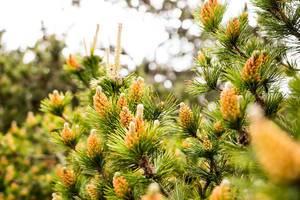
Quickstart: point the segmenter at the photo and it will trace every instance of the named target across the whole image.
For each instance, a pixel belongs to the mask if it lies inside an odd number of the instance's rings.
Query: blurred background
[[[171,91],[180,99],[185,99],[184,86],[184,81],[191,79],[194,56],[200,48],[212,44],[212,39],[203,34],[193,19],[193,13],[203,1],[198,0],[58,0],[1,0],[0,10],[0,132],[4,132],[11,126],[12,120],[20,123],[24,120],[29,110],[37,112],[39,108],[40,100],[46,97],[48,93],[55,89],[64,91],[69,90],[75,91],[76,87],[62,69],[65,59],[70,53],[85,55],[83,40],[88,46],[91,42],[96,28],[96,24],[100,24],[100,35],[97,47],[96,54],[103,55],[106,47],[114,48],[118,22],[123,24],[122,46],[123,50],[121,59],[122,67],[121,74],[125,75],[134,72],[145,77],[147,82],[154,84],[158,92],[165,94]],[[225,16],[224,22],[240,13],[248,2],[247,0],[227,0],[229,9]],[[251,5],[247,5],[250,13],[250,23],[255,26],[255,18],[251,11]]]

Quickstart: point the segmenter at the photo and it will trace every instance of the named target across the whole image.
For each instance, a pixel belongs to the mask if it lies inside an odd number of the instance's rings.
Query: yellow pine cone
[[[154,120],[154,124],[153,122],[154,127],[159,127],[160,125],[160,121],[158,120]]]
[[[2,165],[8,165],[9,163],[9,162],[6,156],[4,156],[4,155],[0,157],[0,165],[4,166]]]
[[[127,102],[126,97],[124,93],[121,93],[119,98],[117,102],[117,104],[118,108],[122,109],[123,107],[127,107]]]
[[[94,157],[100,154],[101,152],[101,141],[96,132],[97,131],[93,129],[90,134],[88,138],[87,139],[87,153],[89,157]]]
[[[29,111],[31,112],[28,112],[26,120],[26,124],[30,125],[28,126],[33,126],[37,124],[38,123],[36,118],[33,113],[34,112]]]
[[[131,85],[129,91],[129,99],[132,101],[136,102],[140,101],[143,96],[144,92],[144,79],[140,77],[138,77]]]
[[[190,138],[187,138],[183,140],[181,144],[182,147],[185,148],[189,148],[193,145],[192,144],[190,140]]]
[[[125,144],[128,148],[132,148],[139,140],[140,139],[138,133],[136,131],[136,127],[135,122],[131,121],[129,125],[129,129],[126,134],[125,139]]]
[[[209,198],[209,200],[229,200],[231,199],[229,182],[227,181],[222,181],[222,183],[218,186],[215,187],[212,192]]]
[[[248,82],[246,81],[257,82],[261,80],[261,78],[259,72],[260,68],[264,63],[268,57],[266,53],[263,53],[259,54],[255,54],[247,60],[241,72],[241,74],[242,80]]]
[[[123,107],[119,115],[120,117],[120,122],[123,127],[127,128],[129,125],[129,124],[133,119],[134,118],[130,111],[127,107]]]
[[[113,178],[113,185],[115,193],[117,197],[122,198],[124,197],[130,192],[130,188],[128,183],[126,179],[118,173],[116,173]]]
[[[100,196],[100,193],[98,188],[94,181],[92,181],[86,185],[86,191],[89,196],[91,200],[98,200]]]
[[[212,144],[210,140],[209,141],[208,137],[204,137],[202,143],[205,150],[208,151],[212,149]]]
[[[137,107],[136,116],[137,119],[143,119],[144,106],[141,104],[140,103]]]
[[[10,133],[14,133],[15,134],[19,132],[20,128],[19,129],[18,125],[16,121],[12,121],[9,131]]]
[[[16,142],[15,144],[14,136],[11,134],[6,134],[3,138],[2,142],[1,140],[2,144],[0,145],[5,144],[9,147],[11,151],[16,151],[17,147]]]
[[[73,55],[70,54],[67,60],[66,61],[68,67],[73,70],[77,70],[81,67],[80,66],[76,59]]]
[[[220,108],[223,119],[228,120],[232,120],[234,121],[239,117],[240,113],[240,109],[238,100],[238,96],[236,93],[235,89],[230,87],[231,88],[226,88],[221,92],[220,99]]]
[[[16,172],[14,165],[10,165],[8,166],[7,166],[4,178],[5,181],[8,182],[12,181],[14,179]]]
[[[57,176],[61,179],[62,183],[67,187],[69,187],[73,186],[76,182],[76,177],[74,171],[70,169],[68,169],[65,167],[59,167],[56,172]]]
[[[52,200],[63,200],[61,196],[56,193],[52,193]]]
[[[226,31],[226,35],[230,36],[235,38],[239,36],[240,32],[240,23],[238,18],[233,18],[235,19],[230,20],[227,25]]]
[[[66,122],[64,125],[64,127],[61,133],[60,134],[61,137],[64,143],[66,143],[66,144],[71,142],[75,140],[76,136],[75,132],[70,128],[68,123]]]
[[[164,198],[162,194],[160,193],[160,189],[158,184],[156,183],[151,183],[149,186],[147,194],[142,196],[141,199],[142,200],[163,200]]]
[[[143,132],[144,130],[144,123],[143,116],[144,106],[141,104],[140,104],[137,106],[136,117],[134,121],[135,121],[136,132],[139,134]]]
[[[60,94],[57,90],[55,90],[47,96],[49,96],[49,98],[50,102],[54,105],[57,106],[61,105],[63,102],[64,96],[61,92]]]
[[[143,119],[138,118],[134,120],[137,134],[140,135],[144,132],[145,128],[144,121]]]
[[[209,21],[213,19],[215,15],[215,11],[219,5],[218,0],[208,0],[202,7],[200,10],[200,14],[199,18],[203,25],[205,26]]]
[[[96,92],[96,93],[93,98],[93,104],[95,109],[98,113],[100,116],[104,116],[104,115],[109,107],[110,107],[110,103],[106,95],[102,92],[102,88],[101,87],[97,87]]]
[[[180,102],[179,117],[179,121],[182,127],[186,128],[191,124],[193,119],[193,115],[192,111],[189,106],[182,102],[181,104]]]
[[[249,109],[249,113],[251,121],[250,128],[251,143],[256,154],[258,161],[262,167],[265,172],[272,181],[276,183],[288,183],[298,181],[300,180],[300,143],[297,142],[291,139],[286,132],[279,128],[275,123],[268,119],[263,116],[263,112],[258,105],[254,105]]]
[[[199,51],[197,57],[198,62],[202,65],[204,65],[208,62],[207,61],[205,54],[201,51]]]
[[[216,131],[218,133],[223,132],[224,131],[224,127],[223,127],[221,122],[220,121],[216,121],[218,122],[215,122],[213,126],[215,132]]]

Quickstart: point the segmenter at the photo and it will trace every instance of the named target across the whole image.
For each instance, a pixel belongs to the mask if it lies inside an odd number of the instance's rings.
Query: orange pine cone
[[[87,153],[89,157],[95,157],[95,156],[100,154],[101,152],[101,143],[100,139],[97,135],[96,130],[92,130],[88,138],[87,139]]]
[[[216,121],[218,122],[215,122],[213,126],[215,131],[218,133],[222,132],[223,130],[224,132],[224,129],[221,122],[220,121]]]
[[[57,106],[62,104],[64,97],[64,95],[59,93],[57,90],[54,90],[52,94],[51,92],[49,95],[48,94],[50,102],[54,105]]]
[[[190,139],[191,138],[187,138],[183,140],[181,144],[182,147],[185,148],[190,148],[192,145]]]
[[[68,123],[66,122],[64,125],[64,127],[61,133],[60,134],[61,137],[64,143],[67,143],[65,144],[72,142],[76,137],[76,135],[74,131],[70,128]]]
[[[259,106],[255,105],[249,109],[249,113],[251,121],[250,128],[251,143],[256,154],[258,161],[261,165],[265,172],[271,180],[277,183],[288,183],[298,181],[300,180],[300,143],[296,142],[289,137],[287,133],[280,128],[273,122],[263,116],[263,112]]]
[[[264,53],[261,54],[256,54],[249,58],[245,64],[241,72],[242,81],[243,80],[247,82],[247,81],[256,82],[260,81],[261,77],[260,78],[259,70],[262,65],[266,60],[268,56]]]
[[[228,183],[224,181],[220,184],[221,185],[215,187],[212,192],[209,198],[209,200],[228,200],[232,199],[230,197],[230,190],[229,183]]]
[[[57,176],[61,179],[62,183],[67,187],[69,187],[73,186],[76,182],[76,177],[74,171],[70,169],[68,169],[64,167],[59,167],[56,172]]]
[[[131,85],[129,91],[129,99],[132,101],[136,102],[140,101],[144,93],[144,79],[140,77],[138,77]]]
[[[124,93],[121,93],[119,98],[117,102],[117,104],[118,108],[122,109],[123,107],[127,107],[127,102],[126,97]]]
[[[96,184],[91,182],[92,183],[90,183],[86,185],[86,189],[87,193],[91,199],[92,200],[98,200],[100,195],[99,193],[99,189],[98,189]]]
[[[121,176],[116,173],[113,179],[113,185],[116,196],[120,197],[121,198],[125,197],[130,191],[130,188],[128,183],[126,179],[124,178],[126,177]]]
[[[98,115],[103,116],[106,112],[108,108],[109,106],[110,108],[110,103],[106,95],[102,92],[102,88],[100,87],[98,87],[96,91],[96,93],[93,98],[93,103],[95,110],[100,114]]]
[[[240,110],[239,106],[238,97],[234,88],[226,88],[221,92],[220,99],[220,104],[221,108],[220,108],[223,119],[227,120],[231,120],[235,121],[239,116],[240,114]]]
[[[180,103],[179,115],[179,119],[181,126],[184,126],[182,127],[186,128],[191,124],[193,119],[193,115],[192,111],[189,106],[182,102],[183,103]]]
[[[120,121],[122,126],[126,128],[128,128],[129,124],[133,119],[134,118],[130,111],[127,107],[123,107],[119,115],[120,117]]]
[[[136,116],[135,121],[134,119],[136,130],[137,133],[140,134],[144,131],[144,122],[143,118],[144,106],[141,104],[140,103],[137,107]]]
[[[164,196],[160,193],[160,189],[158,184],[156,183],[151,183],[149,186],[147,193],[147,194],[142,196],[141,199],[142,200],[163,200],[164,198]]]
[[[199,15],[200,20],[203,24],[205,27],[205,23],[206,24],[214,17],[215,13],[215,11],[218,6],[219,5],[217,0],[210,0],[204,4],[200,10],[200,17]]]
[[[73,55],[70,54],[67,60],[66,61],[66,62],[68,66],[69,67],[71,68],[69,69],[78,70],[80,66],[76,59]]]
[[[238,18],[233,18],[235,19],[230,20],[227,25],[226,31],[226,35],[233,37],[238,37],[240,33],[240,23]]]
[[[136,127],[135,122],[131,121],[129,125],[129,129],[126,134],[125,139],[125,144],[128,148],[132,148],[139,140],[140,139],[138,133],[137,131],[136,133]]]

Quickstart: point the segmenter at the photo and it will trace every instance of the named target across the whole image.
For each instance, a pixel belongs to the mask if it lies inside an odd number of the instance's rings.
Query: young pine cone
[[[134,102],[139,102],[143,96],[144,92],[144,79],[140,77],[138,77],[131,85],[129,91],[129,100],[133,101]]]
[[[227,25],[226,31],[226,35],[231,37],[232,38],[237,38],[240,34],[240,22],[238,18],[233,18],[235,19],[230,20]]]
[[[126,134],[125,139],[125,144],[128,148],[132,148],[136,143],[138,143],[140,138],[137,131],[136,132],[136,127],[135,122],[131,121],[129,125],[129,129]]]
[[[200,11],[200,20],[203,24],[205,26],[208,22],[214,18],[215,12],[216,9],[218,5],[218,1],[216,0],[210,0],[206,2],[203,6]]]
[[[106,112],[109,107],[110,107],[110,103],[106,95],[102,92],[102,88],[101,87],[97,87],[96,92],[96,93],[93,98],[93,102],[94,108],[99,114],[101,116],[103,116]]]
[[[265,62],[268,56],[264,53],[259,54],[255,53],[254,55],[247,60],[241,72],[241,76],[243,81],[248,82],[259,82],[261,79],[259,72],[259,71],[261,67]]]
[[[164,198],[162,194],[160,192],[160,186],[156,183],[151,183],[149,186],[147,193],[147,194],[142,196],[141,199],[142,200],[163,200]]]
[[[70,169],[63,167],[59,167],[61,168],[58,168],[56,173],[59,178],[60,178],[62,182],[66,187],[70,187],[74,185],[76,182],[76,177],[74,171]]]
[[[89,157],[94,157],[100,154],[101,152],[101,141],[99,137],[96,132],[96,130],[92,130],[88,138],[87,139],[87,153]]]
[[[240,110],[239,106],[238,97],[234,88],[226,88],[221,92],[220,99],[220,108],[223,119],[231,121],[235,121],[239,116],[240,114]]]
[[[182,127],[187,128],[191,124],[193,119],[193,115],[192,111],[189,106],[182,102],[181,104],[180,102],[179,117],[179,121]]]
[[[117,102],[117,104],[118,108],[122,109],[123,107],[127,107],[127,102],[126,97],[124,93],[121,93],[119,98]]]
[[[79,64],[74,56],[70,54],[67,60],[66,59],[66,63],[69,69],[72,70],[76,71],[80,69],[80,65]]]
[[[93,182],[95,181],[92,181],[86,185],[86,191],[89,196],[91,200],[98,200],[100,196],[99,188],[97,187],[96,183]]]
[[[128,128],[129,124],[133,119],[134,118],[130,111],[127,107],[123,107],[119,115],[120,117],[120,122],[123,127]]]
[[[209,200],[230,200],[232,199],[230,194],[230,189],[229,182],[225,180],[220,184],[220,185],[215,187],[212,192],[209,198]]]
[[[263,116],[263,112],[258,105],[254,105],[249,109],[249,113],[251,121],[250,128],[251,143],[256,154],[258,161],[265,172],[272,181],[276,183],[288,183],[295,182],[300,180],[300,143],[295,141],[284,131],[280,128],[273,122]]]
[[[56,106],[60,106],[63,102],[64,96],[61,92],[60,94],[57,90],[54,90],[52,94],[51,92],[48,96],[49,96],[49,99],[52,105]]]
[[[125,177],[120,175],[119,173],[116,173],[113,178],[113,185],[116,196],[120,198],[124,198],[126,195],[130,193],[130,188],[129,184],[125,178]]]
[[[67,144],[72,143],[76,138],[76,133],[70,128],[68,123],[66,122],[64,125],[63,129],[60,134],[61,137],[64,143]]]

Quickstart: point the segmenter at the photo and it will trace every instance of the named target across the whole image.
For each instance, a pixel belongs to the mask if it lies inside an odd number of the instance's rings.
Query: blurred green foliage
[[[0,131],[6,131],[13,120],[20,123],[24,120],[28,111],[30,110],[34,112],[38,111],[40,102],[49,92],[55,89],[59,89],[60,91],[73,90],[75,88],[72,84],[69,78],[61,68],[64,62],[62,51],[65,47],[64,41],[58,39],[55,35],[47,35],[40,39],[31,47],[21,50],[21,49],[9,51],[5,49],[2,40],[4,32],[3,30],[0,34]]]
[[[0,133],[0,199],[17,200],[21,199],[25,200],[34,199],[50,199],[51,195],[52,170],[58,161],[59,154],[55,154],[54,147],[50,142],[47,135],[56,124],[58,120],[54,120],[52,116],[46,115],[35,115],[31,112],[29,112],[25,121],[21,126],[14,121],[9,129],[6,133]]]

